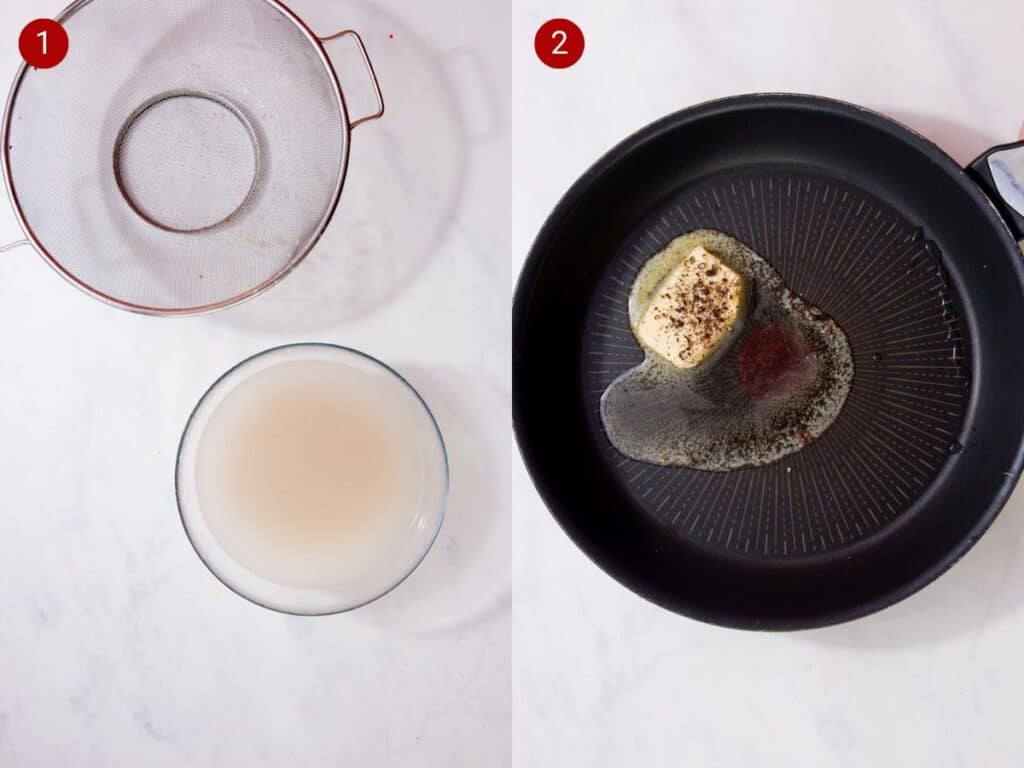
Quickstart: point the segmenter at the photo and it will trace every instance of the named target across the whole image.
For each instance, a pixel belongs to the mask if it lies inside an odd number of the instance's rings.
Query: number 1
[[[557,30],[552,33],[552,38],[555,39],[561,37],[561,39],[552,50],[552,55],[568,55],[568,51],[561,49],[567,39],[567,33],[562,30]]]
[[[35,36],[42,39],[42,53],[45,57],[48,53],[47,38],[47,33],[45,30],[40,32]]]

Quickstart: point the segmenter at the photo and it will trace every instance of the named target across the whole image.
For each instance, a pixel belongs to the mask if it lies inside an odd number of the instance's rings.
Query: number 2
[[[552,33],[552,39],[556,39],[561,38],[552,50],[552,55],[568,55],[568,51],[562,49],[562,47],[565,43],[567,39],[567,33],[562,30],[557,30]]]
[[[42,40],[42,53],[45,57],[48,53],[47,38],[47,33],[45,30],[40,32],[35,35]]]

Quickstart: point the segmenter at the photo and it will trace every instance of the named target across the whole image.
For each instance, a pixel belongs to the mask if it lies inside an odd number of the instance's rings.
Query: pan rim
[[[977,505],[979,511],[966,534],[940,558],[903,583],[847,607],[783,618],[758,616],[684,600],[661,587],[638,579],[625,562],[596,551],[578,526],[572,523],[550,480],[551,470],[538,459],[523,398],[517,394],[524,352],[519,331],[524,323],[537,275],[545,260],[549,245],[565,219],[593,186],[638,147],[686,123],[736,111],[748,111],[764,108],[787,108],[829,113],[866,123],[917,149],[957,184],[991,225],[1006,248],[1020,291],[1024,295],[1024,265],[1018,246],[995,205],[946,151],[914,130],[885,115],[862,106],[826,97],[795,93],[751,93],[707,101],[670,114],[634,132],[605,153],[576,180],[550,213],[531,247],[515,289],[513,308],[513,425],[520,454],[542,501],[567,535],[595,564],[630,590],[667,609],[708,623],[734,628],[768,630],[808,629],[842,623],[871,614],[902,600],[926,586],[958,562],[990,526],[1012,493],[1024,466],[1024,441],[1019,441],[1008,471],[986,502]]]

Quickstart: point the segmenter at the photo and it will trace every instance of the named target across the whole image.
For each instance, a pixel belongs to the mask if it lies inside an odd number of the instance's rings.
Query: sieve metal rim
[[[17,194],[10,163],[10,134],[14,106],[19,90],[30,67],[25,61],[19,67],[7,97],[3,117],[0,159],[5,187],[17,219],[28,241],[42,258],[64,279],[88,295],[110,306],[139,314],[155,316],[185,316],[207,314],[248,301],[276,285],[300,264],[319,240],[337,209],[349,164],[351,135],[353,126],[338,75],[323,43],[348,33],[348,30],[321,38],[293,11],[280,0],[261,0],[293,23],[316,51],[332,86],[341,119],[342,156],[334,189],[321,218],[308,239],[297,248],[291,260],[266,280],[232,297],[208,304],[191,307],[157,307],[131,302],[103,292],[76,276],[48,251],[28,221]],[[53,18],[61,24],[88,5],[109,0],[75,0]],[[360,40],[358,40],[379,97],[376,76]],[[384,113],[382,98],[380,111],[368,118],[361,118],[355,125]]]
[[[153,226],[166,231],[181,234],[197,234],[213,229],[235,217],[250,203],[257,189],[262,166],[262,153],[256,130],[242,109],[226,96],[210,91],[187,88],[178,88],[157,94],[144,101],[129,114],[118,133],[113,147],[113,170],[115,183],[127,203],[138,216]],[[213,222],[190,228],[180,228],[167,224],[148,212],[130,191],[124,177],[122,162],[125,143],[133,128],[144,114],[154,107],[177,98],[189,98],[206,100],[223,108],[235,117],[246,133],[251,145],[254,166],[252,179],[242,200],[226,215]]]

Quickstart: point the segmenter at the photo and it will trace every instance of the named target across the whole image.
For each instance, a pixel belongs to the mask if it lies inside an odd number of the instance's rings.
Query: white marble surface
[[[899,606],[847,626],[798,634],[756,635],[704,626],[649,605],[612,581],[580,554],[544,510],[519,460],[510,428],[510,310],[513,285],[532,238],[561,193],[603,150],[654,118],[701,100],[741,92],[787,89],[841,97],[889,112],[934,138],[961,161],[1015,135],[1023,115],[1020,40],[1024,8],[1019,2],[666,2],[386,0],[293,0],[320,32],[352,26],[364,32],[389,101],[385,120],[358,128],[340,214],[315,255],[280,287],[244,308],[201,319],[157,320],[116,312],[73,290],[27,248],[0,256],[0,766],[631,765],[730,766],[1019,765],[1019,707],[1024,668],[1024,498],[1018,493],[980,545],[940,581]],[[380,602],[351,614],[314,620],[276,615],[239,600],[206,572],[189,547],[175,511],[171,475],[180,428],[205,385],[239,358],[273,344],[319,339],[361,347],[402,369],[433,404],[450,443],[454,483],[450,516],[436,548],[410,581]],[[587,33],[588,49],[580,65],[560,73],[539,65],[531,47],[536,26],[554,14],[572,17]],[[6,0],[0,7],[0,71],[14,73],[16,34],[25,20],[59,10],[43,0]],[[20,236],[6,206],[0,216],[0,240]],[[347,68],[350,88],[361,83],[358,69]]]

